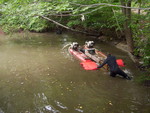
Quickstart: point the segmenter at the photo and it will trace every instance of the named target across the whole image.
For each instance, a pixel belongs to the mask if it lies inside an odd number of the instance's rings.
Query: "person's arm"
[[[107,58],[102,64],[97,67],[98,68],[102,68],[107,62]]]

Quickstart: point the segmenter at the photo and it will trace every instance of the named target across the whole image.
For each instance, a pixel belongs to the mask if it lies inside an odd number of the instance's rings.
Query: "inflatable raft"
[[[73,42],[71,46],[69,48],[69,52],[74,56],[82,62],[80,63],[85,70],[94,70],[99,69],[96,67],[100,64],[102,64],[107,57],[105,54],[97,49],[90,47],[92,48],[88,48],[84,46],[82,50],[77,42]],[[124,67],[124,63],[122,59],[117,59],[116,61],[118,65],[118,66],[123,67]],[[106,70],[108,70],[108,66],[107,64],[102,67]],[[93,42],[92,40],[91,42]]]
[[[69,48],[69,52],[74,56],[82,62],[80,63],[82,67],[86,70],[97,70],[98,68],[97,69],[98,64],[97,63],[87,56],[82,52],[78,50],[74,50],[71,48]],[[104,69],[107,70],[108,70],[107,66],[104,66]]]

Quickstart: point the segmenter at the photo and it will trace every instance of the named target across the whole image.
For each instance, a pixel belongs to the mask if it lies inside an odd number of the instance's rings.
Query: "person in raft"
[[[111,55],[109,52],[105,61],[104,59],[104,62],[96,68],[101,68],[106,64],[108,64],[110,71],[110,76],[114,77],[118,74],[122,76],[122,77],[126,79],[131,80],[131,76],[130,78],[125,72],[120,69],[116,61],[116,57]]]

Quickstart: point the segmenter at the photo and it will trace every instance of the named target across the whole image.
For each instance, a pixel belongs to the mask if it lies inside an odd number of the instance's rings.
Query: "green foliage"
[[[72,10],[72,7],[70,7],[68,2],[61,4],[57,2],[42,2],[43,1],[41,0],[37,0],[33,2],[27,3],[30,1],[26,0],[27,1],[20,0],[16,0],[12,2],[14,3],[13,5],[11,2],[7,2],[6,4],[1,7],[3,7],[1,20],[0,21],[0,25],[3,26],[3,30],[6,32],[12,32],[16,31],[20,29],[30,30],[31,31],[35,31],[39,32],[44,30],[53,26],[48,21],[41,18],[37,15],[55,15],[60,12],[65,11]],[[51,17],[54,18],[57,20],[60,20],[60,18]],[[42,1],[40,2],[36,2],[38,1]],[[23,6],[22,4],[23,2]]]
[[[3,12],[2,12],[3,14],[1,18],[1,22],[0,25],[4,26],[3,27],[3,30],[6,32],[12,32],[16,31],[20,29],[24,29],[36,31],[42,31],[43,29],[47,28],[47,24],[46,21],[36,16],[37,12],[38,12],[35,6],[35,4],[20,6],[16,5],[16,6],[9,3],[7,5],[3,6]],[[43,5],[39,4],[39,9],[41,8],[42,10]],[[39,12],[39,13],[43,13],[41,12],[43,11]]]
[[[87,13],[85,12],[90,12],[91,10],[95,10],[89,7],[85,7],[83,8],[76,9],[75,13],[79,13],[84,15],[85,20],[83,21],[81,21],[82,15],[80,16],[78,16],[70,18],[70,20],[67,25],[71,27],[72,26],[77,26],[75,25],[83,26],[86,30],[86,28],[95,29],[100,30],[98,29],[105,28],[116,28],[116,30],[118,30],[122,29],[124,20],[125,20],[123,15],[120,13],[116,13],[115,16],[112,10],[112,8],[108,7],[101,7],[97,8],[97,10],[93,12],[85,14]],[[118,11],[118,9],[115,10]]]
[[[73,20],[71,21],[70,21],[66,24],[70,27],[75,26],[77,25],[80,25],[81,21],[80,23],[80,20]]]
[[[135,47],[136,47],[134,51],[135,55],[140,56],[143,62],[143,65],[148,66],[150,65],[150,48],[149,50],[150,46],[150,31],[149,33],[150,25],[149,21],[150,19],[150,14],[147,13],[147,15],[143,15],[141,16],[137,15],[133,15],[134,18],[131,19],[134,20],[134,24],[133,22],[131,26],[134,34],[133,33],[135,43]]]
[[[149,87],[150,83],[150,77],[149,73],[150,75],[150,70],[148,70],[148,71],[141,74],[141,76],[139,76],[136,80],[137,82],[142,83],[145,85],[148,85]]]
[[[24,0],[17,0],[13,1],[14,4],[10,3],[12,2],[7,2],[7,4],[3,6],[3,14],[0,25],[5,26],[3,27],[5,32],[14,31],[13,27],[15,27],[15,31],[18,29],[25,29],[35,31],[41,31],[48,28],[49,27],[51,27],[50,24],[42,19],[37,17],[36,15],[52,15],[61,14],[61,12],[66,11],[72,11],[73,16],[74,15],[78,15],[82,14],[85,16],[85,20],[83,21],[81,21],[81,17],[79,16],[68,17],[67,20],[62,19],[59,17],[53,16],[49,17],[56,20],[56,21],[65,20],[60,22],[62,23],[66,23],[66,24],[71,27],[79,25],[85,27],[85,28],[89,27],[94,29],[105,28],[103,27],[109,28],[116,27],[119,25],[117,24],[116,26],[116,21],[112,21],[114,20],[114,15],[111,8],[109,7],[98,7],[84,6],[78,7],[80,6],[76,4],[72,4],[71,1],[67,0],[65,0],[62,4],[62,1],[60,0],[49,2],[40,2],[36,2],[41,0],[31,1],[29,2],[28,0],[22,1]],[[74,2],[82,4],[92,4],[102,2],[104,2],[104,0],[99,1],[99,0],[84,1],[80,0],[73,0]],[[119,23],[120,24],[122,24],[121,20]],[[23,5],[20,4],[24,3],[23,4]],[[118,21],[120,20],[119,18]]]

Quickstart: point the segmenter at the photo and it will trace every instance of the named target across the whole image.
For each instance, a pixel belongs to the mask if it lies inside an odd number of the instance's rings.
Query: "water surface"
[[[122,58],[127,65],[123,70],[133,77],[131,81],[123,79],[119,77],[114,78],[110,77],[108,72],[102,69],[94,71],[85,71],[79,64],[80,62],[68,53],[67,49],[61,50],[65,45],[74,41],[76,41],[83,45],[86,40],[91,40],[89,37],[77,34],[65,33],[67,34],[58,35],[51,33],[38,34],[32,33],[28,33],[24,34],[18,34],[7,37],[1,36],[0,45],[0,109],[0,113],[150,113],[150,92],[149,88],[143,86],[135,82],[136,77],[142,73],[139,71],[130,59],[127,54],[116,48],[111,45],[95,40],[96,44],[96,47],[104,52],[110,52],[114,54],[117,58]]]

